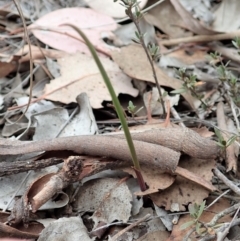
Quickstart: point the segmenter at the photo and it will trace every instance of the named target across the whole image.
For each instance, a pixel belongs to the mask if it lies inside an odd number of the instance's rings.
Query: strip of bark
[[[221,151],[218,145],[212,140],[201,136],[194,131],[188,128],[166,128],[162,129],[151,130],[137,133],[131,133],[133,139],[156,144],[164,146],[174,150],[183,152],[189,155],[189,156],[201,159],[214,159],[219,155]],[[113,135],[120,138],[124,138],[123,134],[118,135],[117,133]]]
[[[30,160],[11,162],[0,162],[0,177],[8,175],[15,174],[31,170],[35,170],[44,168],[50,166],[58,164],[64,161],[62,160],[64,159],[56,158],[47,158],[49,159],[34,160]]]
[[[0,140],[0,155],[14,155],[45,151],[51,151],[70,150],[82,155],[100,156],[104,157],[104,156],[125,161],[132,162],[131,157],[128,146],[125,139],[121,139],[110,136],[94,135],[96,136],[79,136],[65,137],[48,140],[26,142],[16,141],[10,141]],[[180,157],[180,153],[165,147],[158,145],[140,141],[135,140],[134,143],[138,158],[140,163],[147,165],[151,165],[166,171],[170,171],[174,172],[177,166]]]

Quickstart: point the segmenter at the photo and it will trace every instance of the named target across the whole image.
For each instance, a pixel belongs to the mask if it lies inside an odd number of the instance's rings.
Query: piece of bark
[[[46,140],[26,142],[17,141],[1,140],[0,143],[0,155],[13,155],[24,154],[34,152],[47,151],[51,151],[70,150],[82,155],[86,155],[106,157],[127,161],[132,163],[132,159],[127,143],[125,139],[116,138],[111,136],[97,135],[91,136],[81,136],[63,137],[50,140]],[[151,165],[166,171],[174,172],[177,166],[180,157],[180,153],[165,147],[158,145],[136,140],[135,139],[134,144],[139,162],[146,165]]]
[[[214,159],[219,155],[221,151],[219,147],[215,142],[210,139],[201,136],[194,131],[188,128],[166,128],[162,129],[151,130],[137,133],[131,133],[133,139],[156,144],[164,146],[174,150],[183,152],[189,155],[189,156],[201,159]],[[118,134],[117,133],[112,136],[118,136],[121,138],[125,138],[123,134]]]
[[[64,161],[62,160],[64,159],[52,157],[54,158],[43,159],[39,160],[27,160],[23,161],[7,162],[0,162],[0,177],[8,175],[15,174],[31,170],[35,170],[44,168],[50,166],[58,164]]]

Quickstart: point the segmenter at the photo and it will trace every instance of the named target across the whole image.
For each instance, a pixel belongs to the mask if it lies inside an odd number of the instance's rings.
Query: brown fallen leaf
[[[163,190],[167,188],[173,184],[175,179],[175,177],[174,176],[170,174],[157,169],[152,166],[142,166],[141,168],[141,172],[144,180],[148,187],[148,188],[144,193],[144,195],[146,195],[158,192],[159,190]],[[128,173],[135,177],[136,177],[135,172],[132,167],[127,167],[122,169],[123,171]],[[138,192],[137,196],[139,194]]]
[[[8,63],[4,62],[0,62],[0,78],[4,77],[10,73],[14,70],[15,70],[17,66],[16,63],[14,63],[13,61]]]
[[[152,194],[151,197],[155,204],[159,206],[164,206],[167,211],[173,209],[173,205],[177,205],[179,210],[178,211],[186,211],[186,206],[189,202],[196,203],[200,204],[204,199],[208,197],[209,192],[206,188],[202,187],[183,177],[177,176],[174,185],[163,191],[156,194]],[[193,158],[186,157],[179,163],[180,167],[187,169],[187,170],[196,174],[204,179],[210,183],[212,178],[213,174],[211,170],[215,167],[216,162],[213,160],[204,160]]]
[[[46,97],[53,101],[59,101],[65,103],[75,102],[76,97],[82,92],[86,92],[89,98],[92,108],[101,108],[103,100],[111,101],[111,97],[108,91],[94,60],[90,57],[80,53],[78,53],[73,55],[69,55],[59,59],[58,60],[61,70],[61,76],[51,81],[51,83],[45,86],[45,94],[50,92],[52,93]],[[120,93],[123,93],[131,95],[135,97],[138,95],[138,90],[133,87],[130,78],[121,71],[117,65],[106,57],[100,57],[101,62],[108,73],[110,79],[117,95]]]
[[[137,45],[132,44],[126,47],[122,47],[120,52],[118,51],[111,51],[111,55],[115,63],[117,63],[124,73],[130,76],[131,78],[150,82],[155,83],[152,73],[152,70],[145,53],[143,49]],[[180,89],[182,86],[182,81],[168,76],[162,69],[155,65],[156,74],[160,85],[170,87],[175,90],[176,89]],[[199,105],[199,101],[187,93],[183,93],[182,95],[188,102],[193,109],[194,109]]]
[[[163,1],[162,3],[149,10],[147,14],[145,16],[146,21],[151,24],[157,27],[161,30],[171,38],[177,38],[189,36],[190,36],[194,35],[190,32],[185,31],[182,27],[183,25],[184,27],[184,23],[181,17],[175,9],[172,4],[171,1]],[[149,4],[154,1],[148,1]]]
[[[183,48],[177,49],[177,50],[172,52],[166,55],[172,57],[173,57],[180,60],[187,65],[193,65],[196,63],[205,61],[207,53],[207,49],[198,49],[193,47]]]

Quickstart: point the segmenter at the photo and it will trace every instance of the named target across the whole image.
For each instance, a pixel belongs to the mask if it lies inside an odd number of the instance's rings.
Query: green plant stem
[[[116,95],[114,89],[106,72],[96,52],[94,47],[83,32],[80,29],[73,25],[69,24],[64,24],[65,26],[69,26],[75,30],[83,39],[88,47],[97,65],[106,85],[110,94],[117,113],[123,128],[125,135],[130,151],[134,167],[134,169],[136,173],[140,187],[142,191],[146,190],[146,186],[142,176],[139,161],[138,161],[134,145],[131,136],[126,120],[124,116],[122,108]],[[141,176],[139,179],[139,175]]]
[[[199,97],[199,96],[193,88],[189,88],[190,92],[192,92],[192,96],[196,97],[206,109],[210,108],[211,107],[207,105],[204,100],[201,100],[203,99]]]
[[[153,75],[156,85],[157,88],[159,93],[161,103],[163,110],[163,114],[166,115],[166,112],[163,99],[163,95],[162,95],[159,83],[157,77],[153,62],[152,58],[151,58],[146,45],[145,44],[144,39],[139,26],[139,22],[138,19],[136,19],[132,11],[132,7],[130,6],[129,6],[126,11],[126,13],[129,17],[134,23],[136,27],[140,37],[139,39],[142,46],[147,56],[149,62],[151,66]]]

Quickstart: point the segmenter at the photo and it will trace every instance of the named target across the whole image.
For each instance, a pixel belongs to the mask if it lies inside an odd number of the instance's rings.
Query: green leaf
[[[167,96],[168,94],[168,92],[166,91],[164,91],[162,96],[163,98]]]
[[[199,207],[197,219],[199,219],[201,216],[204,210],[206,201],[204,200]]]
[[[189,205],[189,211],[191,216],[195,218],[196,214],[198,210],[199,209],[196,209],[195,203],[194,205]]]
[[[201,233],[201,229],[200,231],[201,225],[201,223],[197,222],[195,228],[196,228],[196,232],[200,235]]]
[[[226,144],[226,147],[230,146],[237,138],[237,136],[233,136],[229,138]]]
[[[180,229],[182,230],[187,228],[193,225],[195,222],[194,220],[187,222],[181,225]]]
[[[217,145],[223,148],[225,148],[225,146],[221,143],[219,142],[215,142]]]
[[[143,106],[141,107],[134,113],[135,115],[144,108]]]
[[[179,88],[181,89],[177,89],[170,92],[170,93],[174,94],[178,94],[185,93],[187,90],[184,88]]]
[[[132,41],[138,44],[140,44],[140,40],[136,39],[132,39]]]
[[[113,103],[117,112],[119,118],[124,131],[125,137],[127,141],[128,145],[131,155],[134,166],[134,168],[140,172],[140,165],[137,156],[133,141],[129,130],[128,125],[123,112],[122,107],[120,104],[110,80],[106,71],[99,58],[93,45],[92,44],[83,32],[77,27],[73,25],[69,24],[64,24],[64,26],[69,26],[75,30],[83,39],[88,47],[99,70],[105,83],[112,98]]]
[[[218,138],[221,143],[225,140],[224,139],[219,129],[218,129],[214,127],[214,131]]]
[[[238,42],[232,41],[233,46],[237,49],[239,48],[238,44],[236,43]]]
[[[139,32],[135,31],[135,36],[136,34],[137,39],[140,39],[140,35]]]

